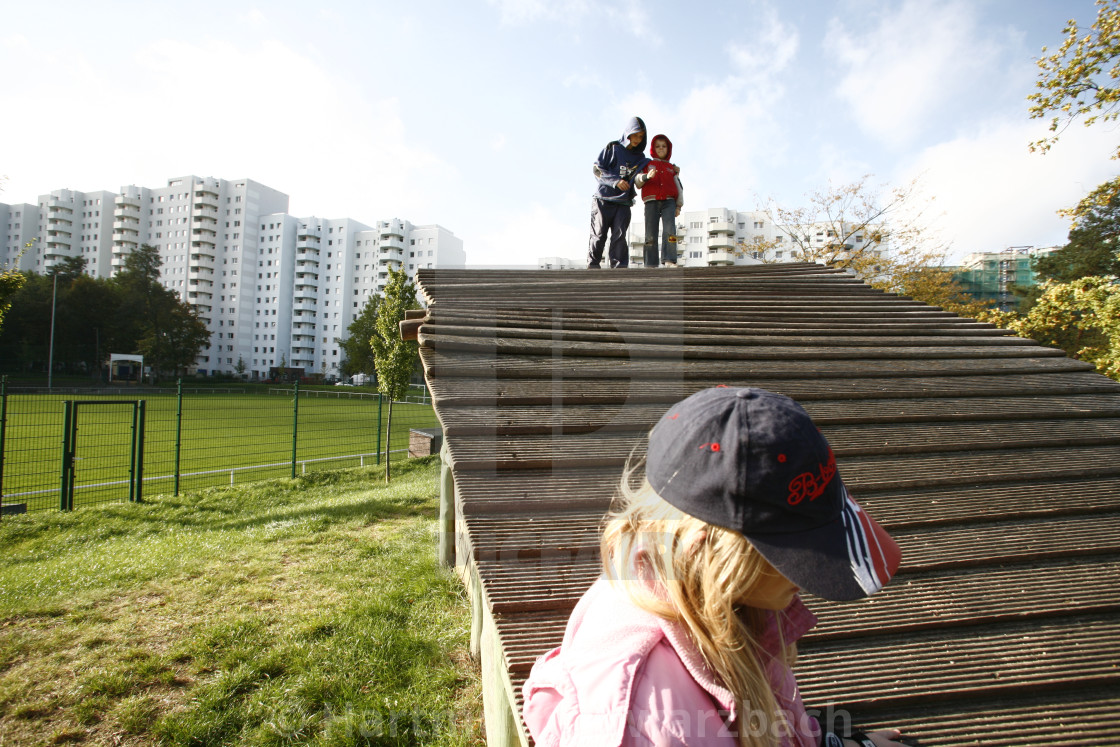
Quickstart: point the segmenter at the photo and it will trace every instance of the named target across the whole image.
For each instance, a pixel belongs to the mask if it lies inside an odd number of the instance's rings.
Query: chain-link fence
[[[430,401],[422,391],[393,404],[391,437],[387,431],[390,404],[379,395],[340,388],[335,390],[265,387],[218,389],[211,388],[79,390],[43,392],[11,389],[0,383],[0,514],[136,500],[147,494],[177,494],[182,491],[276,477],[289,477],[316,469],[381,464],[387,448],[391,459],[437,452],[442,438]]]

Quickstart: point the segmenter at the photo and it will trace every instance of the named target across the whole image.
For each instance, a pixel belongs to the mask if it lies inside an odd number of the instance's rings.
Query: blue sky
[[[534,264],[537,256],[585,257],[594,156],[636,114],[673,141],[689,208],[755,209],[768,198],[795,207],[807,193],[872,174],[872,184],[900,184],[920,177],[923,193],[935,199],[933,228],[952,246],[952,256],[1013,246],[1063,244],[1069,225],[1055,214],[1120,169],[1109,157],[1119,140],[1115,128],[1072,126],[1049,155],[1030,154],[1027,145],[1045,132],[1046,123],[1026,116],[1041,47],[1057,47],[1069,17],[1088,27],[1096,16],[1092,0],[747,0],[712,3],[649,0],[419,0],[408,2],[108,2],[5,3],[0,31],[0,175],[7,175],[0,202],[29,202],[52,189],[117,190],[123,185],[163,186],[170,177],[187,175],[254,179],[291,195],[291,213],[371,222],[391,216],[444,225],[464,240],[469,265]]]

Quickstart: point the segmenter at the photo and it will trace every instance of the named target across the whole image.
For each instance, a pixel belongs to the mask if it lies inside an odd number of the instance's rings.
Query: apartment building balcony
[[[114,202],[116,211],[129,211],[139,214],[141,206],[141,201],[138,196],[122,195],[116,195]]]
[[[318,254],[318,249],[312,252],[297,251],[296,258],[296,265],[297,271],[309,272],[313,272],[317,274],[319,265]]]
[[[317,268],[317,263],[301,263],[297,262],[296,267],[296,278],[297,282],[313,283],[317,283],[319,275]]]
[[[714,266],[733,265],[735,260],[734,256],[731,252],[724,250],[709,250],[707,261],[709,266]]]
[[[73,256],[68,246],[60,246],[52,248],[48,247],[45,251],[43,257],[49,267],[60,261]]]
[[[297,332],[292,335],[293,344],[304,344],[308,347],[313,347],[314,339],[314,334],[310,332],[302,333]]]
[[[71,203],[55,199],[47,200],[46,206],[48,211],[48,217],[53,217],[53,215],[66,216],[72,216],[73,212],[73,207]]]
[[[140,222],[138,218],[127,217],[123,216],[116,216],[112,224],[115,231],[122,231],[126,230],[134,233],[138,232]]]
[[[195,202],[194,209],[202,208],[205,209],[212,209],[216,214],[217,210],[217,194],[200,189],[195,189]]]
[[[297,285],[294,290],[293,296],[297,302],[302,299],[314,301],[317,297],[317,290],[314,286],[304,285]]]
[[[296,250],[296,257],[297,261],[303,261],[314,262],[317,266],[320,253],[318,246],[297,245]]]
[[[213,258],[215,251],[215,241],[204,238],[192,239],[191,246],[191,250],[192,254],[207,255]]]
[[[213,268],[205,266],[190,266],[188,269],[188,281],[192,282],[196,280],[200,281],[204,281],[212,284],[215,272]]]
[[[69,252],[71,245],[71,241],[69,236],[55,236],[47,239],[46,244],[47,249],[46,252],[48,255],[53,252]]]
[[[188,303],[195,305],[210,304],[212,301],[212,293],[201,290],[188,291]],[[210,306],[207,306],[207,310],[209,310]]]
[[[211,292],[214,284],[212,279],[201,277],[190,277],[188,280],[188,289],[203,292]]]
[[[726,221],[717,221],[709,223],[708,228],[708,232],[710,236],[719,233],[735,233],[735,227],[734,223]]]
[[[386,237],[397,237],[403,240],[404,234],[404,230],[403,223],[398,220],[391,220],[384,223],[380,228],[380,234],[383,245]]]
[[[217,185],[210,185],[203,183],[196,183],[194,186],[196,196],[208,196],[213,198],[216,200],[219,196],[218,188]]]
[[[317,248],[320,244],[321,240],[315,229],[311,229],[301,228],[297,233],[297,247],[304,244],[308,246],[312,246]]]
[[[380,248],[382,253],[394,251],[403,252],[405,247],[403,237],[391,236],[387,237],[382,235],[380,242]]]
[[[123,257],[138,247],[138,237],[134,237],[114,234],[113,238],[114,244],[113,250],[115,255],[119,252]]]
[[[208,252],[197,249],[192,249],[190,256],[190,268],[202,270],[204,267],[212,272],[216,263],[213,252]]]
[[[200,300],[196,301],[188,301],[189,305],[194,309],[204,323],[208,324],[210,320],[208,316],[212,310],[212,307],[210,303],[204,300]]]
[[[314,360],[312,356],[303,357],[299,357],[295,354],[293,354],[292,361],[292,366],[297,367],[302,367],[306,369],[310,369],[314,368]],[[304,355],[302,352],[298,355]]]
[[[314,329],[315,325],[313,321],[310,322],[305,320],[305,317],[311,320],[315,320],[317,316],[317,312],[313,310],[311,311],[303,311],[297,310],[293,315],[293,317],[297,326],[304,324]]]
[[[720,233],[710,235],[708,239],[708,246],[710,250],[718,250],[733,249],[736,245],[734,234],[724,234]]]
[[[301,298],[303,299],[298,298],[294,300],[293,309],[297,311],[315,311],[317,307],[317,303],[315,299]]]
[[[214,207],[196,205],[192,210],[191,214],[192,220],[201,221],[205,221],[216,225],[219,213],[218,209]]]
[[[192,238],[202,241],[212,240],[216,239],[216,230],[206,226],[196,226],[192,228]]]
[[[402,263],[404,258],[403,248],[398,249],[394,248],[387,249],[383,244],[378,258],[380,263],[387,263],[391,262]]]

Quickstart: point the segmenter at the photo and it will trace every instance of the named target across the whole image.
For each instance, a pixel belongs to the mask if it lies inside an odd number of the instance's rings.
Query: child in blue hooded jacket
[[[626,241],[626,234],[631,218],[631,208],[635,195],[635,187],[641,187],[646,180],[642,173],[650,160],[645,156],[646,128],[642,118],[632,117],[619,140],[610,142],[600,153],[594,165],[593,171],[598,181],[598,188],[593,200],[591,218],[591,230],[588,263],[588,269],[600,269],[608,232],[610,232],[609,259],[611,268],[628,267],[629,253]]]

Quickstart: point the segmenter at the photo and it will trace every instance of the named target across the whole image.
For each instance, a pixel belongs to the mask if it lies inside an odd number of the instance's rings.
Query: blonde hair
[[[765,619],[763,612],[742,606],[741,602],[771,567],[740,533],[710,524],[680,511],[662,499],[645,480],[637,489],[631,484],[637,467],[627,467],[620,486],[620,506],[605,518],[601,540],[602,563],[609,577],[631,579],[636,570],[629,563],[640,563],[639,572],[654,584],[622,583],[634,604],[660,617],[682,624],[714,674],[736,698],[738,740],[741,747],[770,747],[791,727],[775,699],[759,640]],[[796,650],[783,644],[783,659],[791,665]]]

